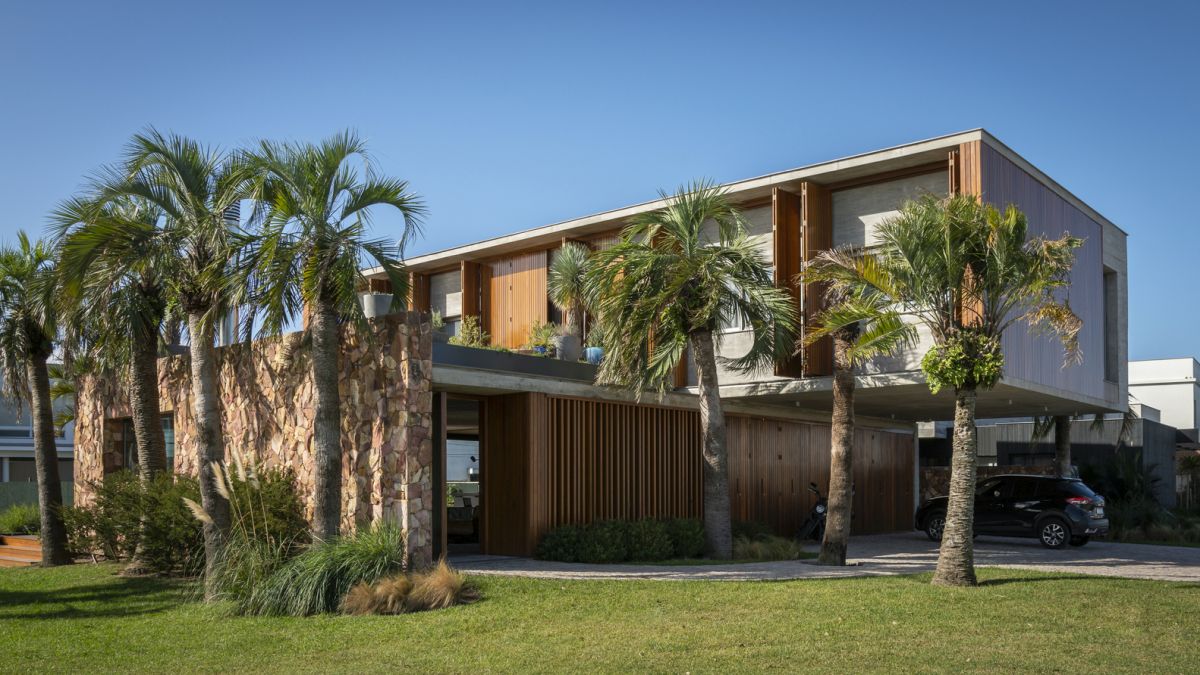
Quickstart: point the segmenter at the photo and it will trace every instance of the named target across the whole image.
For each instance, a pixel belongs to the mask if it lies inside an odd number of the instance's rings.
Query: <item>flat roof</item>
[[[982,128],[969,130],[867,152],[723,184],[728,192],[743,201],[769,196],[773,187],[816,177],[830,183],[858,179],[882,172],[909,168],[944,159],[943,152],[962,143],[979,140],[986,143],[1096,221],[1114,228],[1123,233],[1121,229]],[[543,245],[549,246],[566,236],[585,237],[613,229],[632,216],[666,206],[666,199],[658,198],[653,200],[498,236],[405,259],[406,266],[413,271],[431,271],[452,266],[462,261],[502,255]],[[363,272],[368,275],[383,273],[378,267]]]

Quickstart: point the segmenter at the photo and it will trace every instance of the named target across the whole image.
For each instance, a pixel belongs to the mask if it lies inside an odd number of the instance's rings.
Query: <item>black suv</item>
[[[1105,501],[1078,479],[1028,475],[1005,475],[983,479],[977,484],[975,506],[975,534],[1038,538],[1048,548],[1062,548],[1068,545],[1084,546],[1092,536],[1104,536],[1108,530],[1108,522],[1104,511]],[[926,501],[917,511],[915,517],[916,528],[923,531],[934,541],[940,541],[945,520],[947,497],[938,497]]]

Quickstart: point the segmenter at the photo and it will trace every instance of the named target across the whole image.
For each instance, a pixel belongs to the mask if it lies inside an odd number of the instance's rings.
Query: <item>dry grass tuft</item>
[[[353,587],[342,600],[342,611],[347,614],[359,616],[374,614],[376,609],[375,595],[373,587],[369,584],[364,582]]]
[[[468,604],[479,599],[478,589],[466,577],[449,566],[443,558],[430,570],[413,575],[413,587],[408,596],[408,606],[411,611],[441,609],[457,605]]]

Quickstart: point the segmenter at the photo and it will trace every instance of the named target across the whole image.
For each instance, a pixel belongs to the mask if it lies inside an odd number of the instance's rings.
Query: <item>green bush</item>
[[[703,524],[699,519],[673,519],[665,521],[667,533],[671,540],[673,549],[672,554],[673,558],[686,559],[698,558],[704,555],[706,542]]]
[[[629,523],[625,527],[626,539],[627,559],[635,561],[658,561],[672,558],[674,551],[674,546],[665,523],[660,520],[647,519]]]
[[[190,576],[199,573],[204,563],[202,528],[184,502],[184,498],[199,501],[199,488],[196,479],[164,472],[145,485],[129,470],[108,475],[103,481],[88,483],[95,496],[91,506],[63,509],[68,532],[68,544],[72,550],[82,553],[100,551],[111,559],[129,558],[138,550],[146,572]]]
[[[227,477],[232,499],[231,508],[231,530],[244,529],[247,536],[264,542],[273,548],[284,546],[288,552],[296,553],[310,542],[310,528],[304,514],[304,506],[296,486],[295,472],[289,468],[259,470],[252,467],[244,479],[237,471],[230,471]]]
[[[15,504],[0,512],[0,534],[21,535],[31,535],[40,533],[40,512],[37,504]]]
[[[576,525],[563,525],[553,529],[543,537],[536,550],[535,555],[538,559],[565,562],[577,562],[580,544],[584,535],[584,528]]]
[[[380,578],[402,570],[404,563],[405,540],[403,531],[397,525],[381,524],[329,542],[317,543],[284,564],[263,581],[246,597],[234,600],[236,609],[240,614],[280,616],[305,616],[338,611],[344,596],[354,587],[362,583],[373,583]]]
[[[578,562],[593,563],[615,563],[622,562],[628,559],[628,552],[626,531],[627,522],[612,520],[592,523],[585,528],[578,550],[577,557]]]
[[[535,555],[540,559],[565,562],[616,563],[630,560],[647,562],[681,558],[696,558],[703,555],[705,545],[704,530],[701,522],[694,519],[657,520],[646,519],[639,521],[599,521],[586,526],[566,525],[555,528],[546,534],[539,544]]]

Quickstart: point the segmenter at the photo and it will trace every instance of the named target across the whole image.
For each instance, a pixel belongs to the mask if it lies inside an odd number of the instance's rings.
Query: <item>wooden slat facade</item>
[[[800,286],[795,281],[796,275],[800,273],[802,265],[802,196],[776,186],[773,190],[772,201],[772,221],[774,277],[775,287],[787,290],[798,308],[802,306],[802,292]],[[785,377],[801,377],[803,373],[803,358],[799,354],[789,359],[777,361],[774,374]]]
[[[479,317],[484,303],[481,293],[490,291],[490,286],[480,286],[480,264],[472,261],[462,261],[460,266],[461,282],[461,313],[462,317],[471,316]]]
[[[557,525],[612,519],[702,517],[701,441],[698,411],[675,408],[528,393],[490,397],[486,400],[483,460],[483,549],[486,554],[531,555],[540,537]],[[828,485],[830,431],[826,425],[729,414],[729,461],[734,519],[765,522],[782,535],[794,534],[814,503],[806,485],[812,480],[824,491]],[[910,530],[913,510],[913,441],[911,435],[861,429],[855,439],[855,533]]]
[[[415,311],[422,312],[426,312],[430,311],[431,303],[429,275],[418,273],[410,273],[410,288],[411,306]]]
[[[820,252],[833,247],[832,197],[829,190],[812,182],[804,182],[801,187],[802,206],[801,215],[802,249],[803,259],[806,263],[816,257]],[[831,339],[824,338],[804,348],[803,365],[803,377],[816,377],[833,375],[833,348]],[[825,283],[812,283],[804,285],[801,312],[804,326],[813,323],[817,314],[825,308],[824,299]]]
[[[814,481],[824,494],[828,490],[831,434],[829,426],[768,418],[729,415],[727,419],[732,510],[734,519],[767,523],[780,535],[794,535],[811,510],[814,499],[807,486]],[[911,530],[913,509],[914,444],[912,435],[859,428],[855,433],[854,462],[854,490],[852,533],[861,534]]]
[[[530,328],[535,322],[547,322],[547,250],[538,250],[497,259],[486,263],[489,269],[488,301],[489,309],[488,327],[492,344],[512,349],[517,349],[527,344]]]

